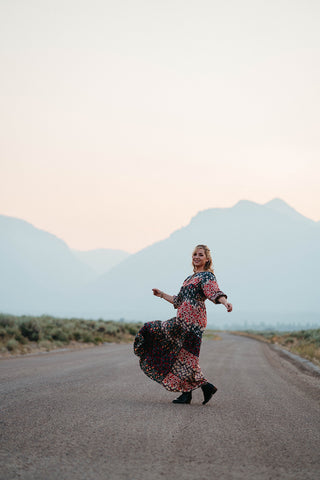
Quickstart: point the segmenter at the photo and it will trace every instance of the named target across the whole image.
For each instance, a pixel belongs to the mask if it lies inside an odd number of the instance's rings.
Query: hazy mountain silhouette
[[[276,198],[267,203],[263,206],[270,208],[279,213],[282,213],[292,218],[293,219],[307,223],[310,225],[315,223],[314,221],[310,219],[305,217],[301,214],[297,212],[297,211],[282,200],[278,198]]]
[[[130,255],[128,252],[122,250],[110,249],[97,249],[85,251],[75,250],[73,249],[72,251],[79,260],[86,264],[98,274],[102,274],[105,273]]]
[[[52,311],[62,303],[66,303],[71,292],[94,279],[96,275],[94,271],[76,258],[64,241],[49,233],[36,228],[26,221],[2,215],[0,215],[0,262],[1,266],[0,285],[0,311],[12,311],[16,313],[40,313]]]
[[[221,289],[225,291],[234,305],[234,312],[228,315],[224,308],[207,302],[208,320],[218,327],[253,325],[276,325],[277,323],[306,325],[310,322],[320,322],[320,310],[318,273],[320,266],[320,224],[304,217],[280,199],[275,199],[265,205],[243,200],[231,208],[213,208],[198,213],[188,225],[172,233],[168,238],[127,257],[103,275],[97,276],[88,266],[81,263],[63,241],[20,220],[11,219],[10,232],[3,236],[0,243],[0,255],[3,266],[1,280],[1,309],[19,314],[24,307],[27,313],[50,313],[56,315],[80,316],[147,321],[157,319],[165,319],[176,314],[170,304],[153,296],[151,289],[157,287],[171,294],[177,293],[185,277],[192,272],[191,253],[196,244],[205,243],[211,248],[216,276]],[[8,217],[1,217],[1,230],[8,228]],[[49,294],[50,288],[56,295]]]
[[[320,231],[318,223],[308,219],[301,215],[280,199],[276,199],[263,205],[243,200],[231,208],[213,208],[198,213],[187,226],[176,231],[168,238],[145,249],[130,257],[84,289],[81,296],[87,302],[77,302],[83,307],[82,315],[93,314],[97,316],[122,317],[139,320],[163,319],[175,314],[169,304],[151,296],[151,287],[158,287],[169,293],[177,293],[184,278],[191,273],[191,253],[195,244],[207,243],[212,250],[216,274],[220,287],[227,292],[234,305],[234,312],[229,316],[222,307],[208,304],[207,308],[209,320],[226,325],[230,322],[242,324],[246,321],[251,324],[284,322],[288,323],[316,321],[320,313],[318,270],[320,266]]]

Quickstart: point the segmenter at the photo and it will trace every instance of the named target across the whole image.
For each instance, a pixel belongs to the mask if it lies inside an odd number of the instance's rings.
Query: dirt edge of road
[[[277,345],[272,344],[268,344],[269,348],[276,352],[283,358],[291,362],[302,371],[318,377],[320,378],[320,368],[314,364],[310,361],[304,358],[290,352],[282,348]]]

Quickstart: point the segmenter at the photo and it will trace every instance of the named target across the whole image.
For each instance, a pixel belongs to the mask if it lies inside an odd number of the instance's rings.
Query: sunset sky
[[[316,0],[127,0],[0,0],[0,58],[1,62],[0,91],[0,163],[0,214],[21,218],[62,238],[70,247],[84,250],[96,248],[118,248],[133,252],[163,238],[187,223],[198,211],[213,207],[230,207],[243,198],[263,204],[275,197],[281,198],[307,217],[320,221],[320,28],[320,3]]]

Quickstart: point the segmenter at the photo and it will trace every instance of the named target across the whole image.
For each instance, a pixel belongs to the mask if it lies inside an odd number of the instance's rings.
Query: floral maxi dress
[[[136,336],[134,343],[134,352],[140,359],[140,366],[144,373],[152,379],[163,385],[167,390],[177,392],[186,392],[194,390],[207,382],[199,366],[199,358],[202,336],[207,323],[205,302],[207,298],[215,303],[219,303],[219,297],[227,297],[219,288],[214,274],[207,271],[193,274],[185,279],[178,295],[173,296],[174,306],[177,310],[177,316],[166,321],[154,321],[145,323]]]

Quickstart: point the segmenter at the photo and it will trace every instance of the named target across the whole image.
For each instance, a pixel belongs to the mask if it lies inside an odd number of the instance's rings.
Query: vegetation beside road
[[[88,320],[76,318],[58,318],[46,315],[38,316],[17,316],[6,314],[0,314],[0,355],[23,354],[35,352],[48,351],[59,348],[69,348],[98,345],[105,343],[128,343],[133,342],[135,336],[143,323],[134,323],[122,321]],[[279,345],[287,350],[311,361],[320,366],[320,329],[311,329],[291,332],[261,331],[248,330],[234,333],[246,336],[270,343]],[[220,340],[219,332],[211,330],[205,330],[204,339],[213,340]]]
[[[143,324],[120,321],[106,320],[88,320],[76,318],[58,318],[46,315],[40,316],[17,316],[0,313],[0,355],[4,356],[48,351],[59,348],[75,348],[98,345],[105,343],[129,343],[133,342],[136,334]],[[207,330],[205,338],[212,340],[221,339],[214,331]]]
[[[206,329],[204,333],[203,338],[205,340],[220,340],[222,339],[218,331],[210,330],[211,329]]]
[[[94,345],[102,344],[107,342],[118,343],[125,343],[133,341],[135,335],[142,325],[141,323],[128,323],[120,321],[88,320],[73,318],[57,318],[45,315],[39,317],[33,316],[17,316],[6,314],[0,314],[0,354],[4,355],[9,354],[22,354],[40,351],[49,351],[57,348]]]
[[[239,332],[231,332],[238,335],[242,335],[264,341],[269,343],[276,344],[295,354],[296,354],[311,361],[316,365],[320,365],[320,329],[309,329],[307,330],[303,330],[291,332],[259,331],[253,331],[251,330]]]

